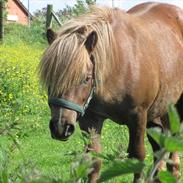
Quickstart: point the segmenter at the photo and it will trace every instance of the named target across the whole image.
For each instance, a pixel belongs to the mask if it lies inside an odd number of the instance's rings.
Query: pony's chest
[[[91,105],[92,108],[96,113],[101,115],[105,117],[103,118],[108,118],[119,124],[124,124],[128,121],[131,111],[133,111],[133,110],[135,106],[133,101],[131,97],[127,96],[126,96],[123,101],[119,102],[117,101],[112,103],[102,102],[93,102],[94,105],[93,106]]]

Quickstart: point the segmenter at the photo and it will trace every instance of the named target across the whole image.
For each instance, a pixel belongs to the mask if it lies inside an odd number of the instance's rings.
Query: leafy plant
[[[46,40],[44,35],[45,31],[45,26],[43,22],[42,23],[39,19],[35,19],[31,22],[31,26],[29,27],[24,25],[18,24],[13,24],[13,23],[5,25],[5,31],[4,29],[5,35],[4,40],[4,44],[13,45],[16,43],[17,44],[27,44],[31,46],[32,45],[38,48],[40,47],[44,48],[46,44]]]
[[[162,159],[163,160],[170,163],[169,159],[167,158],[169,153],[172,152],[183,152],[183,138],[182,134],[183,130],[182,125],[181,125],[179,116],[175,107],[171,104],[169,107],[168,112],[170,127],[170,131],[166,133],[162,134],[160,131],[152,129],[147,130],[147,133],[159,144],[162,149],[158,154],[157,152],[157,161],[156,161],[154,166],[146,179],[151,182],[154,180],[154,175],[158,167],[158,166]],[[176,180],[174,176],[167,170],[168,171],[163,171],[159,172],[158,177],[159,178],[161,182],[166,183],[166,182],[169,183],[169,182],[176,183]]]
[[[14,46],[5,46],[0,47],[1,56],[0,61],[0,116],[8,116],[8,114],[15,114],[15,113],[20,115],[25,114],[31,114],[39,112],[44,112],[42,107],[38,108],[39,104],[45,104],[46,95],[43,92],[39,86],[39,82],[37,79],[37,68],[39,57],[41,52],[36,49],[29,46],[21,43],[22,44],[17,45],[16,50]]]
[[[113,178],[119,176],[126,174],[134,173],[138,173],[142,171],[144,167],[144,164],[141,162],[135,159],[128,159],[124,160],[121,161],[121,160],[111,162],[108,168],[104,171],[102,173],[99,180],[99,183],[102,182],[104,182]]]
[[[180,119],[175,107],[172,105],[170,105],[168,111],[169,118],[170,124],[170,132],[168,132],[164,134],[160,131],[156,129],[152,128],[153,129],[148,129],[147,132],[161,147],[162,148],[160,152],[156,153],[157,160],[153,166],[152,167],[152,168],[149,167],[150,171],[148,171],[147,175],[144,171],[144,175],[141,179],[141,182],[154,182],[157,178],[163,183],[176,183],[176,179],[175,178],[168,170],[164,171],[160,171],[156,177],[155,173],[157,170],[159,163],[163,160],[170,163],[171,161],[167,158],[168,156],[167,155],[171,152],[183,152],[183,129],[180,123]],[[115,159],[116,156],[112,155],[94,154],[94,155],[99,157],[106,161],[107,160],[109,164],[108,168],[102,172],[99,182],[104,182],[106,181],[122,175],[132,173],[136,173],[140,172],[144,169],[145,165],[141,162],[137,160],[133,159],[119,160],[121,159]]]

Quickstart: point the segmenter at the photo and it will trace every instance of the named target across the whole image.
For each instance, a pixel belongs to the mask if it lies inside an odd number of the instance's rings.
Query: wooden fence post
[[[52,17],[53,5],[52,4],[48,4],[47,6],[47,10],[46,21],[46,29],[47,29],[52,26]]]
[[[0,0],[0,43],[3,43],[4,33],[4,1],[2,0]]]

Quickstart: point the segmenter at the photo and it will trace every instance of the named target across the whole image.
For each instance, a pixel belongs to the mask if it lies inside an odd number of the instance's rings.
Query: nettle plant
[[[169,105],[168,114],[169,119],[170,123],[170,130],[167,130],[164,134],[160,129],[156,128],[151,128],[147,130],[148,135],[149,135],[158,143],[161,148],[161,150],[157,152],[156,153],[155,155],[157,159],[155,163],[146,168],[148,171],[144,171],[144,175],[140,181],[140,183],[152,183],[158,180],[163,183],[177,183],[177,182],[174,176],[170,173],[168,169],[163,170],[158,173],[157,172],[159,166],[162,161],[170,165],[173,163],[169,158],[169,154],[175,152],[183,152],[183,125],[181,124],[179,116],[176,109],[173,105]],[[144,170],[146,165],[143,163],[135,159],[127,159],[123,160],[117,159],[116,160],[115,155],[104,155],[100,154],[95,156],[101,157],[104,161],[108,161],[109,166],[108,167],[108,168],[101,173],[100,180],[97,182],[105,182],[114,178],[120,176],[124,174],[136,173],[141,171]],[[120,183],[120,178],[116,181]]]
[[[120,176],[128,174],[137,173],[143,171],[144,173],[139,183],[153,183],[157,181],[163,183],[178,183],[174,176],[170,173],[168,169],[157,172],[159,166],[162,161],[170,165],[173,163],[169,158],[169,154],[175,152],[183,152],[183,125],[181,124],[179,116],[176,109],[173,105],[170,105],[168,111],[168,115],[170,123],[170,129],[163,133],[159,128],[151,128],[147,130],[148,135],[150,135],[157,143],[161,147],[160,151],[156,152],[155,157],[156,155],[156,162],[151,165],[146,165],[142,162],[136,159],[128,159],[125,153],[122,158],[120,152],[115,151],[111,154],[104,154],[92,153],[91,156],[81,155],[79,159],[72,163],[71,170],[71,176],[70,182],[75,182],[79,181],[82,182],[87,182],[87,175],[91,170],[92,161],[92,157],[97,157],[102,159],[107,165],[101,174],[100,178],[97,183],[108,182],[112,182],[115,178],[115,182],[119,183],[123,182]],[[84,138],[83,136],[84,143],[90,143]],[[95,135],[93,132],[89,135]]]

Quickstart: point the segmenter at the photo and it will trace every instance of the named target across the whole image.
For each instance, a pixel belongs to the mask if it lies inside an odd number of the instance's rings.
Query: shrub
[[[156,161],[154,165],[148,167],[148,171],[147,173],[143,172],[144,174],[140,181],[142,183],[152,183],[157,181],[157,179],[161,181],[159,182],[166,183],[176,183],[176,179],[175,178],[168,170],[164,171],[160,171],[157,175],[155,173],[157,169],[159,164],[162,160],[169,163],[173,163],[168,157],[169,153],[172,152],[183,152],[183,140],[182,142],[183,137],[182,134],[183,130],[183,126],[181,126],[180,119],[178,114],[174,106],[170,105],[168,110],[170,125],[170,130],[165,133],[163,133],[159,130],[155,129],[152,128],[147,130],[147,133],[159,144],[162,149],[158,152],[156,152],[157,161]],[[95,154],[95,156],[100,157],[105,161],[107,160],[109,165],[106,169],[106,170],[102,172],[100,179],[98,182],[104,182],[108,180],[110,180],[121,175],[132,173],[135,173],[143,170],[145,166],[145,164],[137,160],[133,159],[119,160],[121,159],[115,159],[114,156],[105,156],[101,154]]]
[[[36,19],[32,22],[30,27],[18,24],[6,24],[5,27],[5,34],[4,43],[10,45],[14,45],[18,43],[22,43],[36,46],[37,47],[44,47],[46,43],[45,34],[44,36],[45,31],[45,27],[43,23]]]
[[[29,46],[26,44],[20,43],[15,46],[9,46],[5,45],[0,47],[0,51],[1,55],[0,60],[0,115],[6,115],[6,113],[20,114],[29,114],[42,113],[44,109],[46,99],[45,95],[39,86],[39,82],[37,78],[37,73],[36,69],[39,62],[40,56],[42,54],[42,50]]]

